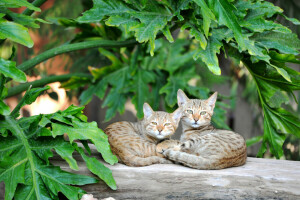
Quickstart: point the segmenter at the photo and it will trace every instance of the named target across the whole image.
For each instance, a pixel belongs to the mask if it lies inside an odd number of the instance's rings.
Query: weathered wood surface
[[[197,170],[174,164],[160,164],[144,167],[129,167],[122,164],[117,164],[113,166],[107,165],[112,171],[118,186],[118,190],[114,191],[110,189],[103,183],[94,184],[82,187],[86,192],[93,194],[95,198],[113,197],[117,200],[122,199],[223,199],[291,199],[293,200],[300,199],[300,162],[253,158],[248,158],[246,165],[239,167],[231,168],[220,170]],[[79,162],[80,174],[90,175],[84,164],[85,163]],[[71,171],[65,162],[54,160],[53,164],[58,164],[65,170]]]

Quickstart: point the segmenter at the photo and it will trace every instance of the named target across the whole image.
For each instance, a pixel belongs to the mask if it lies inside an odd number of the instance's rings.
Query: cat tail
[[[173,162],[164,158],[157,156],[144,157],[132,156],[123,161],[124,163],[125,164],[129,166],[134,166],[138,167],[142,166],[146,166],[154,164],[169,164],[173,163]]]
[[[164,151],[163,155],[169,159],[173,161],[177,162],[189,167],[197,169],[220,169],[215,164],[211,158],[210,159],[195,155],[184,152],[171,150],[172,149],[167,149],[169,150]]]

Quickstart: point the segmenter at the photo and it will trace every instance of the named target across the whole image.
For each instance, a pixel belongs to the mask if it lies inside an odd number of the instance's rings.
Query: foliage
[[[12,61],[14,54],[14,48],[9,59],[0,58],[0,181],[4,181],[5,185],[5,199],[58,199],[58,193],[61,192],[69,199],[79,199],[86,192],[76,186],[88,184],[97,183],[99,179],[92,177],[72,173],[61,170],[60,167],[53,166],[48,159],[54,156],[53,151],[67,162],[72,170],[79,170],[77,162],[72,155],[74,152],[78,152],[86,163],[88,169],[102,180],[112,189],[116,190],[116,184],[112,176],[111,171],[95,158],[85,154],[87,150],[89,155],[91,151],[88,146],[88,142],[93,143],[102,156],[104,160],[110,164],[115,164],[117,160],[116,156],[111,152],[107,137],[103,131],[97,127],[95,122],[88,123],[86,116],[82,114],[84,107],[71,106],[65,110],[50,114],[42,114],[35,116],[18,118],[20,114],[20,110],[24,105],[33,103],[39,95],[50,88],[49,86],[42,88],[33,88],[29,87],[27,91],[16,107],[11,112],[9,107],[5,103],[4,98],[8,95],[5,83],[11,79],[18,82],[26,82],[26,76],[24,72],[16,67],[16,62]],[[45,22],[44,20],[12,12],[7,8],[12,7],[28,6],[28,8],[37,11],[41,9],[25,1],[4,1],[0,3],[0,8],[2,12],[0,24],[0,39],[9,39],[15,42],[31,47],[33,43],[25,26],[36,28],[39,27],[36,21]],[[69,141],[64,140],[64,135],[69,137]],[[79,140],[85,148],[85,149],[78,145]]]
[[[245,1],[241,0],[233,1],[222,0],[212,1],[197,0],[183,1],[160,1],[148,0],[137,3],[119,0],[113,3],[103,0],[94,0],[93,8],[85,12],[77,21],[82,23],[91,22],[103,22],[109,26],[116,26],[130,33],[140,42],[150,42],[150,52],[153,56],[155,49],[155,39],[160,30],[169,41],[174,42],[172,37],[168,32],[174,25],[182,29],[189,30],[191,37],[195,38],[197,47],[194,53],[194,59],[200,58],[212,72],[219,75],[220,71],[217,55],[222,50],[244,64],[255,80],[264,117],[264,130],[263,143],[258,156],[262,156],[269,145],[271,153],[278,158],[283,155],[282,146],[287,133],[300,136],[299,118],[282,108],[280,104],[288,102],[285,94],[292,94],[294,90],[299,90],[299,73],[286,66],[287,62],[300,63],[296,55],[299,55],[300,40],[286,27],[274,21],[277,15],[282,15],[283,10],[268,2],[260,1]],[[174,105],[175,98],[172,92],[174,88],[185,88],[188,78],[184,79],[184,75],[180,74],[180,81],[171,73],[167,80],[172,83],[163,87],[159,93],[166,93],[166,101],[170,106]],[[293,23],[299,24],[298,20],[285,17]],[[185,73],[191,69],[184,69]],[[179,70],[185,68],[180,66]]]
[[[276,21],[277,16],[283,16],[292,23],[299,24],[298,20],[284,16],[282,9],[267,1],[253,0],[180,0],[176,1],[166,0],[145,0],[141,1],[123,0],[93,0],[93,6],[76,19],[69,19],[61,17],[49,19],[53,23],[71,30],[77,30],[75,36],[64,44],[46,51],[16,67],[16,62],[13,61],[14,53],[0,59],[0,90],[1,142],[5,140],[7,144],[15,144],[1,150],[0,157],[0,179],[6,182],[6,199],[11,199],[15,193],[16,200],[29,190],[36,196],[44,194],[51,198],[55,198],[59,189],[68,197],[76,199],[84,192],[70,185],[96,182],[93,178],[83,178],[86,182],[76,180],[77,175],[66,173],[51,165],[48,158],[52,156],[50,149],[54,149],[61,157],[67,161],[72,169],[76,169],[76,163],[71,155],[75,150],[80,154],[90,170],[101,178],[111,187],[115,186],[109,170],[97,164],[96,159],[85,155],[84,150],[75,144],[74,140],[81,140],[86,148],[86,140],[92,141],[107,162],[113,164],[116,160],[111,153],[105,136],[95,123],[87,123],[85,117],[81,114],[82,108],[71,107],[66,110],[49,115],[42,115],[17,119],[20,108],[25,104],[32,103],[41,92],[49,88],[38,88],[38,86],[57,81],[63,82],[62,87],[68,89],[82,91],[79,98],[82,105],[86,105],[94,95],[104,100],[102,106],[107,108],[105,120],[109,120],[118,112],[123,114],[126,101],[130,99],[136,108],[138,118],[142,117],[142,104],[147,100],[155,110],[159,108],[161,99],[167,112],[176,108],[176,92],[180,88],[186,91],[192,98],[207,98],[211,92],[203,82],[209,78],[199,72],[204,69],[203,63],[214,75],[221,75],[218,56],[222,53],[240,63],[251,75],[263,117],[264,131],[263,136],[255,138],[248,144],[262,140],[262,145],[258,155],[262,157],[268,147],[273,155],[279,158],[283,155],[282,147],[287,135],[292,134],[300,138],[300,119],[282,105],[289,102],[290,96],[295,98],[293,92],[300,89],[300,73],[288,67],[287,63],[300,63],[299,55],[300,42],[297,36],[289,29]],[[1,44],[8,40],[30,47],[34,44],[28,34],[28,28],[38,28],[38,22],[46,23],[46,21],[24,14],[17,14],[6,8],[25,6],[34,11],[39,11],[39,6],[46,0],[36,0],[31,4],[26,1],[5,1],[0,2],[0,34]],[[44,77],[43,81],[31,83],[35,88],[29,89],[15,109],[11,113],[3,98],[27,90],[26,83],[9,88],[4,85],[9,81],[26,82],[25,73],[40,63],[56,55],[89,48],[94,48],[90,50],[70,53],[74,60],[71,72],[81,72],[85,75]],[[218,100],[213,122],[217,127],[228,128],[225,122],[225,109],[227,105]],[[16,180],[8,185],[7,173],[15,173]],[[60,182],[60,187],[56,184],[60,175],[69,177]],[[70,143],[61,139],[64,133],[68,134]],[[47,147],[43,151],[37,148],[37,143]],[[73,192],[69,194],[65,189],[71,187]],[[54,142],[45,144],[45,138]],[[181,29],[180,35],[172,32]],[[10,170],[18,162],[16,170]],[[82,129],[86,130],[87,134],[82,134]],[[49,180],[49,172],[54,179]],[[39,186],[42,181],[45,188]],[[26,153],[20,154],[21,150]],[[71,34],[65,38],[70,38]]]

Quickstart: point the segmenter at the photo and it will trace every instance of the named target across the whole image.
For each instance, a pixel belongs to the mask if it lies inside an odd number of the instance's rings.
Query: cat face
[[[178,126],[181,117],[181,113],[182,113],[180,109],[175,110],[173,113],[169,113],[160,111],[153,111],[151,107],[146,103],[145,103],[143,107],[144,114],[144,118],[143,120],[146,132],[146,134],[150,136],[159,140],[166,139],[164,138],[168,138],[173,134],[174,134]]]
[[[182,110],[182,123],[186,125],[193,128],[198,128],[198,127],[210,125],[211,119],[215,105],[215,104],[217,97],[217,92],[216,92],[210,97],[206,100],[194,99],[189,99],[182,90],[179,89],[177,93],[178,105]]]

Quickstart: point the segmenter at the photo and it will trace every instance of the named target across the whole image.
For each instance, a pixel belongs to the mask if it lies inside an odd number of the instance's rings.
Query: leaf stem
[[[47,1],[48,0],[36,0],[30,4],[34,5],[35,7],[39,7]],[[28,16],[32,15],[32,14],[34,11],[27,8],[21,13]]]
[[[25,72],[30,69],[34,67],[38,64],[48,59],[64,53],[67,53],[73,51],[92,48],[97,48],[101,47],[104,48],[125,47],[134,45],[138,43],[136,40],[120,41],[100,40],[96,40],[92,41],[88,41],[71,44],[66,44],[46,51],[31,59],[27,61],[26,61],[18,66],[19,69]]]
[[[3,94],[4,85],[6,81],[6,79],[4,75],[2,74],[0,74],[0,101],[2,98],[2,92]]]
[[[50,83],[57,82],[61,82],[66,81],[73,77],[83,77],[92,78],[92,76],[88,74],[82,73],[73,73],[69,74],[65,74],[63,75],[52,76],[46,77],[39,80],[34,81],[18,85],[19,86],[12,87],[8,89],[8,94],[6,97],[6,98],[17,95],[24,91],[31,85],[32,85],[32,88],[40,87]]]
[[[12,116],[14,118],[18,117],[18,114],[26,99],[29,93],[28,93],[32,86],[30,85],[27,90],[25,94],[21,100],[10,114],[10,116]]]

